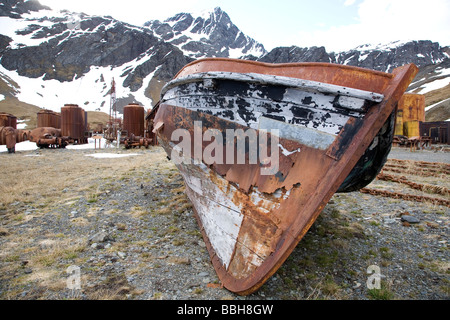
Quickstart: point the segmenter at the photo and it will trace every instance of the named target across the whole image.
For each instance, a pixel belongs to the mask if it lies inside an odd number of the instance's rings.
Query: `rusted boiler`
[[[61,114],[53,111],[51,110],[42,110],[37,113],[37,127],[51,127],[59,129],[61,129]]]
[[[12,127],[13,129],[17,129],[17,117],[11,114],[7,113],[0,112],[0,127]]]
[[[145,112],[144,107],[139,105],[140,104],[132,103],[124,107],[123,129],[122,132],[123,138],[123,142],[126,148],[137,147],[143,146],[148,147],[151,141],[145,135]]]
[[[16,139],[16,131],[17,130],[12,127],[5,126],[1,126],[0,129],[0,145],[6,145],[7,148],[9,153],[14,153],[15,151]]]
[[[39,148],[65,148],[68,144],[68,138],[61,135],[61,129],[50,127],[39,127],[29,132],[29,138],[31,142],[35,142]]]
[[[68,138],[71,143],[82,144],[87,143],[87,137],[85,134],[86,129],[87,115],[84,110],[77,105],[73,104],[67,104],[61,108],[61,135]]]
[[[123,129],[122,134],[129,136],[133,135],[138,136],[144,136],[144,119],[145,115],[144,108],[138,104],[130,104],[124,107]]]

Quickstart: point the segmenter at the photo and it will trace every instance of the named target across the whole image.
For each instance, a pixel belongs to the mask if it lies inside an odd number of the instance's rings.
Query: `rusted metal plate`
[[[55,112],[51,110],[42,110],[37,113],[37,127],[51,127],[59,129],[61,129],[61,114]]]
[[[274,65],[231,59],[205,59],[190,64],[180,71],[175,80],[165,88],[154,122],[154,130],[159,142],[178,167],[186,182],[187,193],[192,203],[215,269],[223,285],[231,291],[244,295],[254,292],[279,268],[368,149],[378,147],[377,137],[393,112],[398,101],[417,72],[417,68],[411,65],[399,68],[390,74],[338,65],[310,63]],[[252,145],[258,150],[255,162]],[[199,72],[205,74],[207,78],[195,77]]]
[[[196,61],[185,66],[174,78],[180,78],[192,74],[213,71],[218,71],[242,73],[254,73],[281,76],[314,81],[331,84],[379,93],[383,93],[389,84],[392,74],[385,73],[377,71],[354,67],[341,65],[337,69],[335,64],[321,63],[291,63],[275,64],[256,62],[246,60],[242,60],[222,58],[208,58]]]

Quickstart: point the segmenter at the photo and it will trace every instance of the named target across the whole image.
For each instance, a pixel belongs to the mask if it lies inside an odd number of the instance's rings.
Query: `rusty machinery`
[[[30,142],[35,142],[39,148],[65,148],[69,143],[69,138],[61,135],[61,129],[50,127],[41,127],[30,131],[29,138]]]
[[[17,117],[11,114],[1,112],[0,115],[0,145],[6,145],[9,153],[15,153],[15,147],[16,143],[22,142],[28,140],[29,131],[20,129],[17,129]]]
[[[86,132],[87,124],[87,113],[76,104],[66,104],[61,109],[61,114],[50,110],[42,110],[38,112],[37,117],[38,128],[30,131],[30,141],[35,142],[39,148],[64,148],[69,144],[73,143],[78,144],[83,144],[87,143],[87,136]]]
[[[160,104],[159,100],[156,105],[151,109],[148,110],[146,115],[145,118],[145,134],[146,138],[150,139],[150,144],[153,145],[158,145],[157,136],[153,131],[154,127],[154,122],[155,116],[159,108]]]
[[[0,113],[0,128],[2,128],[0,135],[0,144],[7,145],[7,149],[11,153],[15,152],[15,144],[21,142],[28,140],[35,143],[40,148],[65,148],[68,144],[73,143],[82,144],[87,143],[87,136],[86,132],[87,126],[87,113],[77,105],[67,104],[61,108],[61,114],[50,110],[42,110],[37,113],[37,128],[32,130],[17,130],[17,117],[6,113]]]
[[[37,113],[37,127],[50,127],[58,129],[61,129],[61,114],[50,110],[43,109]]]

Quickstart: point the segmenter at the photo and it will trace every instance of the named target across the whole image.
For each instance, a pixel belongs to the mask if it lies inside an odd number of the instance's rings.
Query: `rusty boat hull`
[[[194,211],[214,267],[221,282],[226,289],[241,295],[251,294],[276,272],[309,229],[334,193],[356,190],[368,183],[374,178],[386,159],[393,133],[393,114],[398,102],[418,71],[414,64],[398,68],[391,74],[335,64],[313,63],[270,64],[234,59],[209,58],[189,63],[163,89],[153,128],[160,144],[177,166],[185,181],[186,192],[193,205]],[[254,161],[251,146],[257,146],[259,158]],[[235,132],[252,134],[237,136]],[[265,145],[265,157],[261,151]]]

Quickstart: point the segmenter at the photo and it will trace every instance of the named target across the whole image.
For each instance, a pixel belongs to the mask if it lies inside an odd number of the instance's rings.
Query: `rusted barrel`
[[[7,148],[9,153],[13,153],[15,152],[16,138],[16,130],[12,127],[0,127],[0,145],[6,145]]]
[[[72,104],[67,104],[61,108],[61,132],[62,136],[68,137],[73,140],[79,143],[83,143],[85,139],[84,140],[85,124],[86,118],[84,109],[80,108],[78,105]]]
[[[144,108],[138,104],[133,103],[126,106],[124,108],[123,131],[127,131],[127,136],[130,137],[131,135],[144,137],[144,127],[145,113]]]

